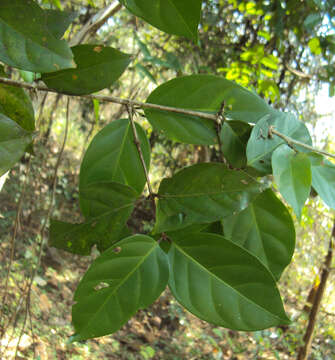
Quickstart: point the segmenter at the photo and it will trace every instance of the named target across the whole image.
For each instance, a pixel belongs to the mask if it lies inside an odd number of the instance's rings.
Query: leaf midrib
[[[277,316],[277,315],[270,312],[266,309],[257,304],[252,300],[248,298],[244,295],[221,279],[216,275],[212,273],[205,267],[200,263],[198,262],[188,254],[185,252],[183,250],[179,245],[174,242],[174,246],[186,257],[202,269],[211,276],[215,278],[218,281],[222,283],[228,287],[233,291],[235,292],[244,299],[255,306],[256,307],[276,318],[279,320],[284,320],[284,319]]]
[[[130,271],[124,279],[118,284],[114,288],[111,292],[112,293],[108,295],[105,300],[98,309],[95,313],[95,314],[87,324],[84,329],[87,329],[96,317],[97,315],[110,299],[113,296],[115,296],[115,294],[119,289],[138,269],[144,262],[153,252],[157,247],[158,245],[155,241],[151,244],[154,245],[150,251],[144,256],[142,258],[137,264],[132,271]]]

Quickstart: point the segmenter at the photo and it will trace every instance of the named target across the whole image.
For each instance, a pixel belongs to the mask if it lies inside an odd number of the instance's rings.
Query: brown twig
[[[221,134],[222,126],[224,123],[225,122],[224,111],[225,102],[223,101],[221,104],[220,109],[216,115],[217,119],[216,120],[216,132],[219,149],[220,160],[223,162],[225,162],[224,156],[223,154],[222,147]]]
[[[135,100],[118,98],[118,97],[99,95],[68,95],[53,89],[50,89],[43,85],[33,84],[28,83],[0,77],[0,82],[8,85],[34,90],[43,91],[66,95],[76,97],[91,99],[96,99],[100,101],[107,102],[115,103],[127,106],[152,109],[182,114],[211,120],[217,122],[217,115],[203,112],[184,109],[161,105],[141,102]]]
[[[105,8],[100,10],[97,14],[93,15],[91,18],[83,27],[74,37],[72,41],[70,42],[71,46],[77,45],[83,42],[87,35],[91,33],[96,33],[107,21],[111,17],[117,13],[123,6],[116,1],[115,1],[109,5]]]
[[[121,105],[129,106],[133,108],[144,108],[175,113],[211,120],[217,123],[217,114],[213,114],[185,109],[149,103],[145,103],[129,99],[124,99],[116,97],[111,96],[97,95],[70,95],[62,93],[56,90],[50,89],[45,86],[36,84],[32,84],[28,83],[0,77],[0,82],[9,85],[24,88],[37,91],[35,90],[50,92],[76,97],[91,99],[96,99],[100,101],[106,102],[117,103]],[[271,133],[280,137],[284,140],[289,144],[297,145],[309,150],[335,159],[335,155],[329,153],[324,151],[313,148],[313,147],[296,140],[290,138],[279,132],[274,129],[271,129]]]
[[[2,321],[4,309],[7,303],[8,289],[9,277],[12,269],[12,265],[14,260],[16,238],[20,222],[20,218],[23,204],[23,201],[25,197],[26,189],[30,173],[31,167],[31,156],[30,154],[27,168],[26,177],[20,196],[17,209],[13,232],[10,245],[11,246],[9,262],[6,274],[5,286],[0,315],[0,318]],[[7,326],[4,325],[1,334],[0,338],[2,338],[5,332]]]
[[[149,176],[148,169],[147,169],[143,154],[141,147],[141,143],[138,136],[135,122],[134,121],[134,108],[128,105],[127,110],[132,129],[133,134],[134,138],[134,142],[136,146],[145,175],[147,185],[151,201],[152,201],[153,206],[153,210],[155,210],[156,206],[155,200],[155,196],[152,189]]]
[[[306,149],[326,156],[335,159],[335,155],[332,154],[325,151],[316,149],[309,145],[293,139],[279,132],[272,127],[269,131],[270,131],[270,133],[275,135],[281,138],[291,147],[295,145],[298,146],[300,146]]]

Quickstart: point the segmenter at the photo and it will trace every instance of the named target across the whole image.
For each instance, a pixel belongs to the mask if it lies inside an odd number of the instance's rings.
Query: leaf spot
[[[97,46],[93,48],[94,51],[98,53],[100,53],[102,50],[102,46]]]
[[[72,78],[73,80],[77,80],[78,79],[78,75],[74,74],[73,73]]]
[[[113,252],[117,254],[121,252],[122,248],[121,247],[117,247],[113,249]]]
[[[58,64],[54,63],[53,65],[58,71],[60,68],[60,66]]]
[[[104,282],[100,282],[99,284],[94,287],[94,290],[98,291],[104,288],[109,287],[108,283]]]
[[[95,220],[93,223],[92,221],[91,227],[94,228],[97,224],[97,223]]]
[[[241,182],[242,183],[245,185],[248,185],[248,182],[246,180],[242,179]]]

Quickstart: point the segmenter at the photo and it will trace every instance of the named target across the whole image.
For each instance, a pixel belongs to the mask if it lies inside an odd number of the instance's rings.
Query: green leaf
[[[176,0],[120,0],[127,8],[131,12],[157,28],[167,33],[186,37],[197,41],[198,26],[200,21],[202,0],[182,0],[184,1]]]
[[[235,168],[240,168],[245,167],[247,162],[246,153],[246,145],[250,135],[251,129],[252,129],[250,125],[246,123],[238,121],[230,121],[226,122],[222,125],[220,134],[222,147],[222,152],[227,161]]]
[[[174,296],[185,308],[198,317],[210,323],[236,330],[253,331],[289,323],[283,307],[278,289],[272,275],[260,261],[246,250],[230,241],[219,235],[202,233],[186,234],[172,237],[173,242],[169,254],[170,273],[169,286]]]
[[[269,55],[261,59],[261,63],[265,66],[273,70],[278,70],[278,65],[279,59],[272,55]]]
[[[202,223],[211,223],[222,219],[246,208],[262,190],[262,185],[258,183],[243,171],[230,170],[224,164],[218,163],[203,163],[188,167],[180,171],[171,178],[162,180],[158,193],[157,216],[155,228],[155,232],[171,231],[183,228],[193,224]]]
[[[3,114],[0,113],[0,177],[4,174],[22,157],[25,151],[27,146],[32,142],[32,135],[21,127],[15,122]]]
[[[308,30],[314,30],[315,27],[319,25],[323,21],[323,17],[321,13],[310,13],[306,18],[303,23],[304,27]]]
[[[72,48],[74,59],[77,65],[77,69],[68,69],[42,75],[42,79],[48,87],[63,93],[77,95],[90,94],[108,87],[120,77],[130,63],[130,56],[110,47],[104,47],[101,45],[90,45],[86,44],[76,46]]]
[[[30,99],[27,95],[23,89],[8,85],[4,84],[0,84],[0,112],[18,124],[24,129],[28,131],[35,131],[35,123],[34,110]],[[0,76],[7,77],[5,73],[0,69]]]
[[[272,164],[274,179],[278,186],[280,192],[287,202],[292,206],[299,220],[301,217],[301,210],[310,193],[312,180],[311,169],[311,164],[308,155],[303,153],[297,153],[286,145],[282,145],[273,152],[272,159]]]
[[[76,333],[73,341],[78,341],[109,334],[118,330],[140,309],[147,307],[155,301],[166,287],[169,275],[167,256],[160,248],[158,243],[148,236],[140,235],[135,235],[122,240],[104,253],[94,261],[80,282],[75,293],[74,299],[77,303],[72,307],[72,319]]]
[[[139,73],[142,79],[146,77],[152,82],[155,84],[157,84],[157,82],[153,75],[151,73],[146,67],[139,63],[138,62],[135,66]]]
[[[48,18],[47,13],[40,8],[37,3],[31,0],[1,0],[0,7],[0,60],[11,66],[34,72],[42,72],[47,73],[57,70],[75,67],[72,53],[66,42],[56,39],[48,29]]]
[[[325,203],[331,208],[335,209],[335,165],[329,161],[325,159],[320,155],[315,153],[308,154],[311,163],[312,179],[312,185]]]
[[[225,115],[228,119],[255,123],[266,114],[274,112],[263,100],[253,93],[235,83],[220,77],[209,75],[192,75],[174,79],[160,86],[151,93],[146,102],[162,105],[215,114],[220,110],[222,102],[225,101]],[[203,119],[196,117],[150,109],[145,109],[146,116],[153,127],[164,132],[168,138],[184,143],[210,145],[216,143],[217,139],[214,121]]]
[[[311,38],[313,39],[309,40],[308,45],[311,51],[314,55],[318,55],[321,54],[322,50],[320,45],[320,41],[319,38]]]
[[[277,112],[271,116],[269,115],[263,117],[254,127],[247,145],[247,151],[248,165],[253,167],[259,171],[266,173],[272,173],[271,160],[272,153],[276,148],[285,143],[283,139],[275,135],[271,135],[271,128],[292,139],[297,140],[308,145],[312,145],[312,141],[308,130],[305,124],[295,118],[292,114]],[[297,150],[306,152],[306,149],[296,145]]]
[[[146,181],[144,170],[135,144],[130,122],[128,119],[120,119],[114,121],[101,130],[94,138],[87,150],[81,165],[80,174],[80,189],[85,187],[90,184],[97,182],[114,181],[133,187],[140,195],[143,191]],[[147,169],[149,170],[150,164],[150,145],[145,133],[139,124],[136,124],[137,131]]]
[[[277,280],[279,279],[281,274],[285,268],[290,262],[294,251],[295,243],[295,230],[293,222],[289,212],[282,202],[278,199],[271,189],[268,189],[261,194],[244,210],[238,214],[234,215],[223,220],[224,232],[224,236],[239,245],[245,248],[258,258],[272,273]]]
[[[125,227],[126,222],[132,212],[137,195],[133,189],[125,185],[110,182],[108,183],[94,183],[81,190],[80,195],[82,202],[86,207],[82,210],[87,220],[83,223],[79,224],[72,224],[54,220],[51,220],[49,245],[61,249],[77,254],[84,255],[90,255],[92,246],[96,244],[99,250],[103,251],[110,247],[114,243],[124,237]]]
[[[87,221],[89,222],[75,224],[52,219],[50,220],[49,237],[49,246],[64,250],[69,252],[75,254],[86,256],[90,255],[91,249],[94,244],[99,242],[99,233],[96,234],[95,229],[91,224],[95,224],[95,220]]]
[[[63,36],[65,32],[70,25],[75,19],[78,15],[74,12],[69,12],[50,9],[44,10],[45,13],[47,18],[47,26],[49,30],[56,39],[60,40]]]

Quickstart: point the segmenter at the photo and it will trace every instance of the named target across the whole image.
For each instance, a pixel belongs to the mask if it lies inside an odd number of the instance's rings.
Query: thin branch
[[[145,175],[146,181],[148,188],[149,193],[153,206],[153,210],[155,210],[156,206],[155,200],[155,196],[152,189],[151,185],[148,171],[146,165],[141,147],[141,143],[138,136],[136,126],[133,118],[134,116],[134,110],[131,106],[127,105],[127,110],[129,117],[130,123],[131,121],[132,130],[134,138],[134,142],[136,146]]]
[[[309,80],[313,79],[313,76],[309,74],[304,73],[296,69],[295,69],[288,64],[286,62],[285,67],[285,68],[293,74],[300,78],[304,79],[308,79]]]
[[[143,103],[138,101],[110,96],[98,95],[71,95],[65,94],[56,90],[50,89],[45,86],[41,85],[27,83],[5,78],[0,78],[0,82],[9,85],[24,88],[31,90],[36,90],[49,92],[71,96],[84,98],[91,99],[96,99],[100,101],[115,103],[122,105],[130,106],[134,108],[138,107],[141,108],[146,108],[177,113],[211,120],[217,122],[217,115],[203,112],[184,109],[167,106],[160,105],[148,103]]]
[[[41,85],[27,83],[5,78],[0,78],[0,83],[3,83],[9,85],[36,91],[36,90],[50,92],[70,96],[91,99],[96,99],[100,101],[107,102],[115,103],[127,106],[134,108],[145,108],[181,114],[211,120],[217,123],[217,114],[213,114],[185,109],[149,103],[145,103],[134,100],[128,99],[124,99],[116,97],[111,96],[97,95],[71,95],[65,94],[56,90],[50,89],[45,86]],[[281,133],[272,128],[269,133],[279,136],[289,144],[297,145],[305,148],[313,152],[321,154],[335,159],[335,155],[329,153],[324,151],[313,148],[313,147],[296,140],[292,139]]]
[[[223,154],[221,137],[221,133],[222,127],[225,121],[224,112],[224,110],[225,102],[223,101],[217,114],[216,115],[217,119],[216,120],[216,132],[219,149],[220,160],[225,163],[225,159]]]
[[[283,139],[289,146],[296,145],[304,148],[313,152],[315,152],[326,156],[335,159],[335,155],[329,153],[322,150],[320,150],[316,149],[309,145],[293,139],[283,134],[272,128],[269,131],[269,133],[273,134]]]
[[[20,226],[20,220],[23,204],[24,199],[26,194],[26,190],[29,179],[31,168],[31,156],[30,154],[27,169],[26,176],[20,196],[17,210],[15,220],[13,233],[11,239],[11,246],[9,262],[6,274],[4,293],[2,300],[2,305],[0,315],[0,319],[1,321],[4,314],[5,305],[7,305],[8,289],[10,273],[11,273],[14,259],[15,251],[15,246],[17,233]],[[2,338],[6,329],[4,324],[0,336]]]
[[[91,33],[96,33],[107,21],[111,17],[119,11],[123,6],[116,1],[114,2],[106,7],[107,8],[102,9],[97,13],[91,17],[91,18],[83,27],[74,37],[72,41],[70,42],[71,46],[77,45],[83,42],[86,36]]]

